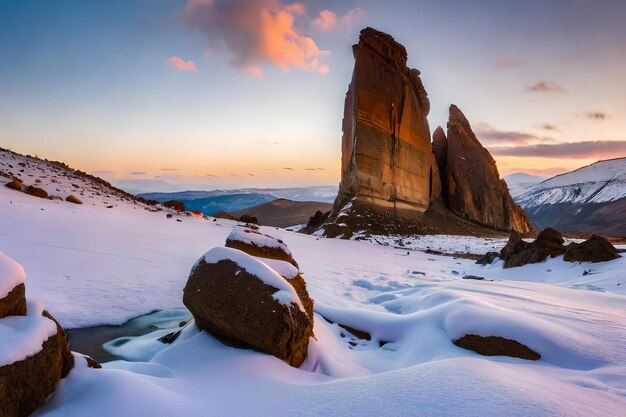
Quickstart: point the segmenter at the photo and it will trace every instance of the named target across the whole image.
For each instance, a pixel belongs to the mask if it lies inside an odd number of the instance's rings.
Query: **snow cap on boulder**
[[[21,265],[16,262],[12,259],[0,252],[0,318],[17,315],[23,316],[26,315],[26,307],[25,288],[24,284],[25,278],[25,272]]]
[[[265,258],[282,260],[290,263],[298,269],[298,264],[294,259],[291,252],[285,243],[281,240],[259,232],[258,227],[244,226],[235,226],[229,235],[226,240],[226,247],[238,249],[243,251],[250,255]]]

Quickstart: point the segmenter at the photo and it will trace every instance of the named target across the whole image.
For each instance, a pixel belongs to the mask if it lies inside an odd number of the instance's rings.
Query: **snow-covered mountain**
[[[551,226],[566,232],[579,233],[598,233],[610,235],[626,236],[626,158],[618,158],[610,160],[600,161],[565,174],[561,174],[541,182],[522,194],[513,197],[525,210],[535,224],[540,228]]]
[[[532,175],[524,173],[515,173],[504,177],[509,189],[509,191],[512,197],[515,198],[529,191],[534,188],[538,184],[546,179],[545,177]]]

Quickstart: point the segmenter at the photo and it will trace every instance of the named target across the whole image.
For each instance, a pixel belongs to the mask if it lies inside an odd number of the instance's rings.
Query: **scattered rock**
[[[293,287],[275,271],[262,262],[243,252],[232,248],[214,248],[199,260],[193,268],[184,290],[183,301],[194,317],[197,327],[210,332],[227,344],[238,347],[251,348],[273,355],[291,365],[297,367],[301,365],[307,355],[309,338],[312,334],[313,326],[313,318],[307,314],[302,303]]]
[[[83,204],[83,203],[80,199],[75,196],[70,194],[66,197],[66,201],[69,202],[76,204]]]
[[[466,275],[462,277],[462,279],[467,280],[485,280],[485,278],[483,277],[472,275]]]
[[[245,214],[238,219],[241,221],[241,222],[249,224],[258,224],[258,220],[256,217]]]
[[[30,195],[41,198],[48,198],[48,193],[43,189],[38,187],[32,186],[28,186],[24,187],[23,192]]]
[[[185,205],[183,202],[176,200],[170,200],[163,203],[161,204],[165,207],[171,208],[180,212],[185,211]]]
[[[212,215],[212,217],[217,218],[231,220],[238,220],[236,217],[224,211],[218,211]]]
[[[179,331],[169,333],[166,335],[156,340],[165,344],[170,344],[174,342],[178,337],[181,333],[180,329]]]
[[[22,181],[14,177],[11,181],[5,184],[5,186],[11,189],[17,190],[18,191],[22,191],[22,187],[23,185]]]
[[[477,264],[484,265],[488,265],[493,263],[495,259],[499,257],[499,253],[497,252],[487,252],[487,253],[479,258],[475,263]]]
[[[469,334],[452,341],[455,345],[465,349],[471,350],[485,356],[507,356],[536,361],[540,359],[541,355],[524,345],[514,340],[496,336],[481,336],[473,334]]]
[[[552,228],[547,228],[542,231],[534,242],[530,243],[522,241],[520,236],[512,233],[508,243],[501,252],[501,258],[505,260],[504,268],[509,268],[521,266],[528,264],[541,262],[550,257],[554,257],[562,255],[567,251],[563,244],[564,240],[560,232]]]
[[[590,239],[578,244],[574,243],[568,246],[563,259],[569,262],[592,262],[592,263],[609,261],[620,257],[615,247],[605,238],[594,234]]]

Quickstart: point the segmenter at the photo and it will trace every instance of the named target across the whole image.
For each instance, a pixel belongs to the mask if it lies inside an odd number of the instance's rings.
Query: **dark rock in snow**
[[[22,191],[22,185],[23,187],[22,181],[14,177],[11,181],[5,184],[5,186],[11,189],[17,190],[18,191]]]
[[[479,258],[475,263],[477,264],[484,265],[488,265],[494,262],[495,259],[499,257],[499,253],[497,252],[487,252],[487,253]]]
[[[23,192],[30,195],[41,198],[48,198],[48,194],[44,189],[37,187],[31,186],[28,186],[24,187]]]
[[[615,247],[605,238],[594,234],[590,239],[578,244],[573,244],[568,247],[563,259],[569,262],[592,262],[592,263],[609,261],[620,257]]]
[[[514,340],[509,339],[497,336],[481,336],[473,334],[468,334],[453,341],[454,344],[465,349],[471,350],[485,356],[507,356],[536,361],[540,359],[541,355],[524,345]]]
[[[83,203],[80,199],[73,195],[69,195],[66,197],[66,201],[71,203],[78,204],[83,204]]]
[[[25,287],[23,283],[18,285],[9,292],[5,297],[0,299],[0,318],[11,316],[25,316],[27,312],[26,300],[25,295]]]
[[[534,242],[530,243],[524,242],[519,237],[512,234],[509,241],[501,253],[501,258],[505,260],[504,268],[509,268],[521,266],[528,264],[541,262],[550,257],[554,257],[562,255],[567,251],[563,244],[564,240],[560,232],[551,228],[547,228],[542,231]]]
[[[298,264],[293,257],[288,247],[280,240],[260,232],[257,227],[252,227],[248,226],[238,226],[233,229],[227,238],[225,245],[227,247],[238,249],[252,256],[256,256],[264,258],[275,259],[288,262],[298,268]]]

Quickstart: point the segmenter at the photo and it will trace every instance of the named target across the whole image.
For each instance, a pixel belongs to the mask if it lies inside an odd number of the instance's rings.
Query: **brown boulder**
[[[513,200],[510,195],[506,184],[500,177],[495,161],[489,152],[481,144],[474,134],[467,119],[457,106],[450,105],[447,138],[447,153],[445,177],[446,188],[442,193],[449,209],[460,216],[498,230],[514,230],[521,233],[534,234],[534,228],[524,212]]]
[[[48,193],[44,190],[42,188],[31,186],[26,186],[23,190],[24,193],[37,197],[42,198],[48,198]]]
[[[295,367],[299,367],[307,356],[309,339],[312,335],[313,319],[306,312],[302,303],[293,287],[275,271],[262,262],[239,250],[228,248],[214,248],[198,261],[192,269],[184,290],[183,301],[194,317],[196,324],[199,328],[210,332],[224,342],[232,346],[255,349],[272,355]]]
[[[536,361],[540,359],[541,355],[524,345],[514,340],[496,336],[481,336],[473,334],[468,334],[453,341],[454,344],[465,349],[471,350],[485,356],[507,356]]]
[[[298,264],[293,257],[289,249],[282,240],[273,237],[259,232],[258,227],[240,226],[235,226],[227,238],[225,245],[227,247],[238,249],[252,256],[280,260],[288,262],[298,268]]]
[[[22,185],[23,187],[22,181],[14,177],[11,181],[5,184],[5,186],[11,189],[17,190],[18,191],[22,191]]]
[[[25,293],[25,285],[21,283],[11,290],[5,297],[0,299],[0,319],[9,316],[25,316],[27,312]]]
[[[514,255],[520,252],[526,248],[529,244],[523,240],[520,234],[516,231],[512,231],[508,241],[504,248],[500,252],[500,258],[507,261]]]
[[[594,234],[590,239],[578,244],[573,244],[568,247],[563,259],[569,262],[589,262],[593,263],[609,261],[620,257],[615,247],[605,238]]]
[[[83,204],[83,203],[80,199],[73,195],[68,195],[65,200],[68,202],[76,204]]]
[[[550,257],[554,257],[562,255],[567,251],[563,244],[564,240],[560,232],[552,228],[545,228],[539,235],[535,241],[529,244],[525,242],[516,246],[508,247],[509,243],[503,250],[501,255],[505,261],[504,268],[509,268],[521,266],[528,264],[541,262]]]
[[[42,405],[48,396],[53,393],[59,380],[67,375],[73,367],[74,359],[66,339],[64,331],[61,327],[48,312],[43,311],[42,315],[56,323],[56,333],[45,340],[39,352],[26,358],[0,367],[0,415],[4,417],[16,417],[29,415]]]

